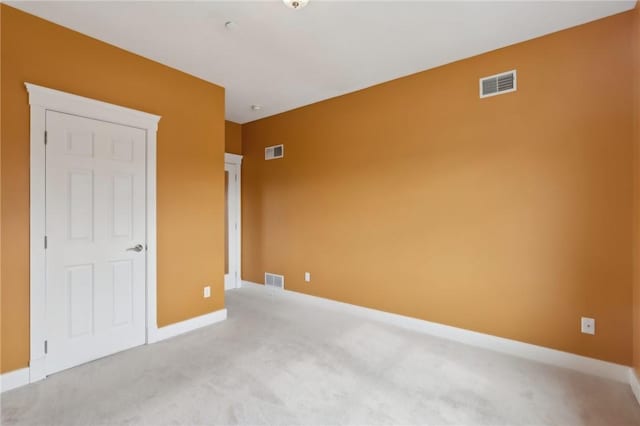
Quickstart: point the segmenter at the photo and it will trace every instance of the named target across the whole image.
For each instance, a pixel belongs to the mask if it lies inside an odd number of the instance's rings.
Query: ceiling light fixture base
[[[288,7],[295,10],[301,9],[305,7],[308,4],[309,0],[283,0],[284,4]]]

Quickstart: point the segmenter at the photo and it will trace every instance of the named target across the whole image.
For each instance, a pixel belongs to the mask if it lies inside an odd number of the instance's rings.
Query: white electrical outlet
[[[311,276],[310,272],[305,272],[305,282],[310,282],[311,280]]]
[[[585,334],[588,334],[595,335],[595,319],[591,318],[583,317],[581,319],[581,332]]]
[[[205,286],[204,288],[203,297],[206,298],[210,298],[211,296],[211,287],[209,286]]]

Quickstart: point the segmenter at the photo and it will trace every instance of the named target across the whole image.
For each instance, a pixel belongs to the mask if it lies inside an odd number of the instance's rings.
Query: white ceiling
[[[333,1],[313,0],[302,10],[288,9],[280,0],[262,1],[230,1],[178,2],[8,2],[12,6],[225,87],[227,119],[241,123],[251,121],[495,49],[631,9],[635,6],[635,1],[534,1],[470,2],[448,1]],[[231,32],[224,27],[226,21],[234,21],[238,27]],[[263,105],[261,111],[252,111],[251,104]]]

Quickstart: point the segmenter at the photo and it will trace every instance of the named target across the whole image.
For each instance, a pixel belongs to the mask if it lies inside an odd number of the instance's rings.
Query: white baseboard
[[[227,309],[222,309],[211,313],[196,317],[167,326],[155,329],[149,333],[148,343],[153,343],[186,333],[227,319]]]
[[[30,372],[29,368],[24,368],[5,373],[0,375],[0,391],[3,392],[7,391],[29,384],[30,378]]]
[[[633,368],[631,368],[629,372],[629,382],[631,386],[631,388],[639,404],[640,404],[640,380],[635,372]]]
[[[317,304],[326,308],[335,309],[400,327],[477,347],[483,348],[547,364],[570,369],[620,382],[629,383],[629,375],[630,367],[535,345],[513,340],[414,318],[309,295],[292,291],[268,288],[263,285],[242,280],[243,287],[259,288],[274,293],[279,293],[288,297],[299,297]]]

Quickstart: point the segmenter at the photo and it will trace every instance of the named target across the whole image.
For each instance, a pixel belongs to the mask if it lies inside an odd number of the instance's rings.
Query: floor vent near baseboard
[[[284,289],[284,276],[270,273],[265,273],[265,286],[269,287],[273,287],[277,288]]]

